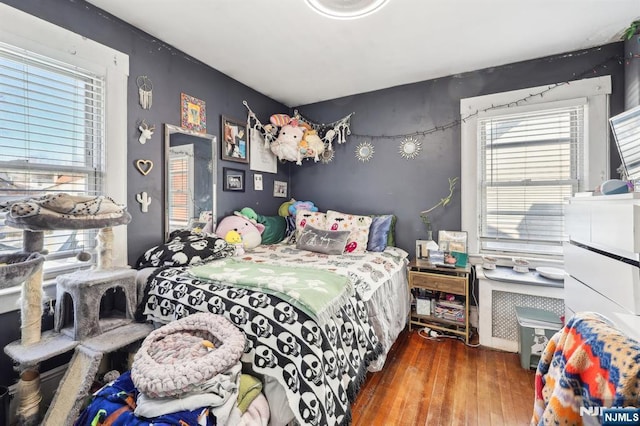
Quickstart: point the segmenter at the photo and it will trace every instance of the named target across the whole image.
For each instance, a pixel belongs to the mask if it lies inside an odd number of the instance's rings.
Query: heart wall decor
[[[149,174],[153,167],[153,162],[150,160],[138,159],[135,164],[136,164],[136,167],[141,174],[145,176]]]

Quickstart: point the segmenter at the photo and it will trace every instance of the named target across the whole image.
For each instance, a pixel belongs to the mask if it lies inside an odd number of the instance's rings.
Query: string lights
[[[569,80],[564,82],[556,83],[549,85],[544,89],[508,103],[492,105],[484,109],[479,109],[460,118],[451,121],[442,125],[438,125],[428,129],[415,131],[410,133],[387,135],[376,135],[355,133],[351,132],[351,136],[355,137],[371,139],[402,139],[416,137],[423,137],[438,132],[454,128],[467,120],[476,116],[482,112],[486,112],[495,109],[518,106],[536,97],[542,97],[549,92],[560,86],[571,84]],[[623,64],[624,58],[617,55],[608,58],[602,62],[582,73],[578,74],[574,73],[575,81],[593,74],[597,74],[600,69],[607,69],[607,64],[615,59],[619,64]]]

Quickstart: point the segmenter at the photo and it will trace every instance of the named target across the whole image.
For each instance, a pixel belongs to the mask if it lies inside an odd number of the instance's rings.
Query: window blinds
[[[562,254],[562,241],[567,239],[564,224],[564,206],[568,197],[577,191],[583,159],[584,127],[584,105],[579,105],[532,112],[479,119],[479,135],[481,143],[481,204],[480,237],[483,249],[515,253]]]
[[[0,199],[6,200],[40,196],[52,192],[64,192],[72,194],[98,195],[102,193],[104,169],[104,81],[102,77],[12,46],[0,43],[0,154]],[[61,230],[45,232],[45,248],[48,252],[45,268],[45,279],[62,270],[77,268],[75,256],[80,250],[90,251],[95,245],[95,230]],[[0,253],[22,249],[22,231],[5,225],[0,220]]]

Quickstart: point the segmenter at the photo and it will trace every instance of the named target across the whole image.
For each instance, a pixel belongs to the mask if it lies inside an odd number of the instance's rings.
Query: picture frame
[[[221,160],[230,161],[248,164],[249,162],[249,141],[246,124],[222,115],[221,128]]]
[[[250,170],[276,174],[277,172],[277,158],[270,149],[269,145],[265,146],[265,140],[261,133],[257,129],[249,128],[250,154]]]
[[[451,252],[453,251],[461,253],[467,253],[467,240],[468,236],[466,231],[452,231],[440,230],[438,234],[438,244],[441,251],[446,252]]]
[[[287,182],[283,181],[279,181],[275,180],[274,183],[273,195],[274,197],[285,198],[287,197]]]
[[[263,178],[262,174],[254,174],[254,190],[257,191],[262,191],[263,189]]]
[[[206,105],[204,101],[181,92],[181,127],[200,133],[206,133]]]
[[[241,192],[245,192],[245,171],[241,169],[238,169],[223,167],[223,191]]]

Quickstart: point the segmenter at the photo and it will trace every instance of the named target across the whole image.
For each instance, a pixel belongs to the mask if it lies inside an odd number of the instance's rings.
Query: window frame
[[[129,56],[121,52],[4,4],[0,4],[0,13],[3,17],[3,24],[0,30],[0,41],[7,44],[59,61],[82,68],[105,77],[105,135],[104,139],[105,161],[104,194],[123,204],[127,201],[127,85],[129,71]],[[125,266],[127,262],[127,230],[125,226],[113,227],[114,237],[113,266]],[[16,310],[16,300],[20,292],[20,286],[0,290],[0,313]],[[50,281],[43,286],[48,297],[55,298],[55,287]]]
[[[592,189],[609,175],[609,132],[608,128],[609,106],[609,95],[611,91],[611,76],[603,76],[562,84],[541,86],[462,99],[460,103],[461,125],[461,200],[462,212],[461,219],[462,229],[469,233],[469,252],[475,254],[483,254],[479,237],[481,214],[481,169],[480,142],[478,124],[478,119],[494,115],[506,115],[516,112],[534,111],[548,108],[549,104],[564,101],[572,102],[580,98],[586,98],[588,107],[585,111],[584,160],[583,170],[581,174],[584,178],[579,185],[579,192]],[[519,256],[532,259],[545,256],[519,254]],[[552,259],[561,260],[561,256],[548,256]],[[491,250],[492,256],[497,254]],[[512,255],[505,253],[505,257]]]

